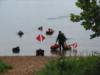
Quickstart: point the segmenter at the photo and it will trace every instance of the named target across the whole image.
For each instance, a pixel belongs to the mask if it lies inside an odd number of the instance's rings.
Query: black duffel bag
[[[37,49],[36,52],[36,56],[44,56],[44,50],[42,49]]]
[[[12,52],[15,53],[19,53],[20,51],[20,47],[18,46],[14,48],[12,48]]]

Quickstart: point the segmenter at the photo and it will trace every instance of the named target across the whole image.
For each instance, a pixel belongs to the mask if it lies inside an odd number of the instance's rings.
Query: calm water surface
[[[82,54],[86,53],[88,54],[92,52],[90,51],[96,51],[100,52],[100,38],[96,38],[92,40],[89,39],[89,35],[93,32],[89,31],[87,31],[79,24],[81,23],[74,23],[70,21],[69,14],[73,12],[74,13],[78,14],[81,10],[77,8],[76,7],[74,3],[77,1],[75,0],[0,0],[0,56],[8,56],[16,55],[12,53],[12,48],[18,46],[20,46],[21,50],[19,54],[17,55],[35,55],[35,53],[36,49],[41,48],[45,50],[45,55],[51,55],[50,52],[50,46],[55,43],[56,38],[59,30],[62,30],[66,36],[66,37],[70,39],[66,42],[69,44],[76,42],[78,43],[78,47],[77,48],[79,53]],[[37,35],[38,35],[41,33],[37,28],[42,25],[43,26],[43,30],[42,34],[47,38],[41,43],[36,40]],[[50,28],[54,29],[55,33],[51,36],[46,36],[45,31],[49,28]],[[26,34],[21,38],[18,37],[17,33],[20,29],[21,30]]]

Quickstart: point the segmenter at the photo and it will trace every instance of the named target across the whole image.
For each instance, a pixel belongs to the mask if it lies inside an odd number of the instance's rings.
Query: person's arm
[[[67,37],[63,34],[65,42],[67,40],[69,39],[67,38],[65,38]]]

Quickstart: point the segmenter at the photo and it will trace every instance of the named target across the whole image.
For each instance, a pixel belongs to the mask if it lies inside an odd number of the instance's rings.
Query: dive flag
[[[45,38],[45,36],[41,35],[39,35],[35,38],[40,42],[42,42]]]
[[[72,44],[73,49],[74,48],[77,48],[78,46],[76,42]]]

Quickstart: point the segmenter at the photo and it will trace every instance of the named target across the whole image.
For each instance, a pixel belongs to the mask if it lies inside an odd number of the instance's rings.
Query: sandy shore
[[[30,56],[3,56],[5,57],[0,57],[0,59],[1,59],[5,62],[13,66],[13,69],[9,70],[7,73],[1,74],[4,75],[37,75],[35,73],[43,68],[46,63],[50,60],[51,60],[51,57],[44,57]],[[52,57],[52,59],[55,59],[55,57]]]

